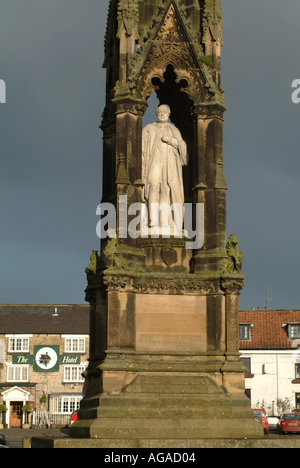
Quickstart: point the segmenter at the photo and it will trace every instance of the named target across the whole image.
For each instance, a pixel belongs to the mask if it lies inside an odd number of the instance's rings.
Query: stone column
[[[226,309],[226,360],[221,370],[223,374],[223,385],[228,393],[245,393],[245,367],[240,359],[239,344],[239,291],[244,288],[243,281],[244,277],[241,275],[237,275],[234,277],[223,277],[221,281],[221,288],[225,291]]]
[[[215,104],[210,106],[200,105],[195,105],[195,112],[197,116],[198,178],[198,183],[194,190],[196,194],[196,203],[205,203],[205,238],[203,248],[198,251],[194,257],[195,261],[195,273],[218,273],[221,269],[220,265],[227,256],[226,251],[226,194],[227,186],[223,172],[223,117],[224,107]]]

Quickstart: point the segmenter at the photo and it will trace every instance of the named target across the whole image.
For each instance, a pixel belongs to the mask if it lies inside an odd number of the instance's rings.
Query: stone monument
[[[103,169],[103,202],[113,204],[116,210],[116,233],[101,241],[101,253],[93,252],[90,265],[86,270],[88,281],[86,296],[91,308],[91,342],[89,366],[86,372],[85,396],[82,402],[78,420],[70,429],[71,438],[88,439],[100,447],[131,447],[134,440],[139,446],[178,447],[200,447],[202,439],[258,438],[264,436],[261,426],[254,422],[250,402],[245,395],[245,368],[240,359],[239,348],[239,295],[244,278],[241,273],[243,255],[238,249],[235,234],[227,243],[226,226],[226,183],[223,171],[223,115],[226,109],[221,79],[222,14],[220,0],[110,0],[105,45],[105,67],[107,71],[106,101],[101,128],[104,136]],[[149,228],[158,228],[156,235],[132,236],[133,204],[148,207]],[[186,227],[181,225],[185,205],[191,207],[193,233],[197,222],[197,213],[203,213],[203,243],[184,238]],[[142,121],[151,92],[156,92],[160,105],[157,111],[158,122],[145,126]],[[163,203],[176,205],[167,218],[156,207]],[[166,224],[171,228],[169,237],[162,231]],[[142,232],[143,216],[139,217]]]

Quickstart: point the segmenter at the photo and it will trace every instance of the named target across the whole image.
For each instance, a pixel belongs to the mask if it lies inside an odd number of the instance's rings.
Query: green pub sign
[[[59,350],[60,346],[56,345],[47,346],[43,345],[41,346],[34,346],[34,355],[13,355],[12,360],[12,364],[27,365],[33,364],[33,372],[58,372],[60,365],[80,365],[80,355],[59,355]]]

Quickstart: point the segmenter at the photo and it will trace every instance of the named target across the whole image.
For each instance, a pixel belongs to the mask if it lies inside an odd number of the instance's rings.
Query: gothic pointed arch
[[[203,102],[211,96],[207,91],[210,86],[205,87],[211,80],[204,64],[200,62],[203,55],[202,46],[194,47],[195,43],[191,37],[185,23],[184,18],[181,14],[175,1],[172,0],[156,27],[151,33],[151,46],[148,45],[148,52],[141,66],[137,69],[137,73],[134,79],[136,82],[136,93],[140,99],[146,100],[154,89],[156,89],[155,82],[156,80],[164,81],[164,75],[168,67],[172,67],[176,75],[176,83],[185,83],[181,88],[189,97],[195,103]]]

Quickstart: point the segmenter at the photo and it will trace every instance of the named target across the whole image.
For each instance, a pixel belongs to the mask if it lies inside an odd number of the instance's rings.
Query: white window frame
[[[288,326],[288,337],[290,341],[292,341],[300,338],[300,323],[289,323]],[[296,330],[293,330],[293,328],[296,329]],[[296,333],[294,332],[296,331]]]
[[[7,364],[7,382],[29,382],[29,365],[17,365]],[[17,370],[20,371],[20,379],[16,379],[16,374]],[[13,377],[10,376],[11,372],[13,372]],[[25,373],[26,371],[25,378],[23,373]]]
[[[64,368],[64,383],[75,382],[83,383],[84,379],[81,375],[85,370],[85,366],[81,364],[82,365],[68,366],[63,366]]]
[[[244,323],[240,323],[239,326],[239,341],[251,341],[251,324]],[[247,337],[243,338],[241,338],[241,330],[243,326],[245,331],[246,329],[247,331],[248,332],[243,334],[248,335]]]
[[[9,338],[9,353],[15,353],[13,354],[22,353],[29,353],[30,347],[30,338],[34,337],[32,336],[34,335],[6,335],[7,338]],[[20,346],[16,350],[18,341]]]
[[[85,354],[86,352],[86,340],[87,336],[85,335],[62,335],[62,336],[65,340],[64,352],[67,353],[81,354]]]
[[[60,414],[71,415],[75,410],[79,409],[82,398],[81,396],[69,395],[60,395],[62,396],[54,397],[52,398],[53,402],[52,401],[53,414]]]

